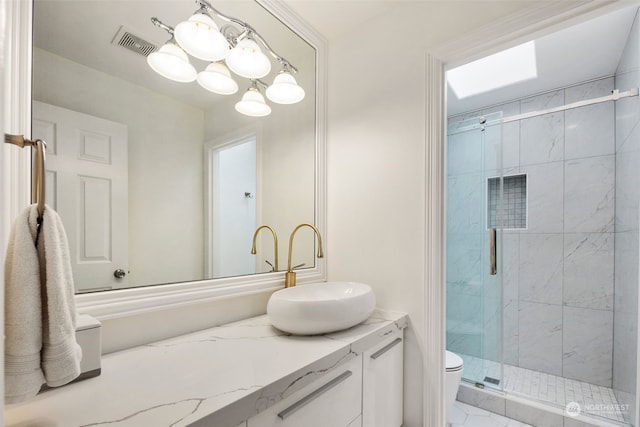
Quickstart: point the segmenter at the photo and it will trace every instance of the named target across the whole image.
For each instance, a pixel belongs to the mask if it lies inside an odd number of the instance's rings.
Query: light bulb
[[[238,84],[233,80],[227,67],[222,62],[215,62],[208,65],[204,71],[198,73],[197,80],[202,87],[210,91],[219,94],[226,95],[235,94],[238,90]]]
[[[203,13],[196,13],[187,20],[182,22],[177,25],[174,31],[174,36],[176,40],[185,51],[196,58],[209,61],[217,61],[225,58],[229,51],[230,46],[225,38],[219,31],[217,26],[211,17]]]
[[[150,67],[159,74],[168,79],[179,82],[193,82],[196,78],[196,70],[189,62],[188,58],[185,52],[177,45],[172,40],[165,44],[157,51],[152,53],[147,57],[147,61]]]
[[[298,85],[294,77],[287,71],[283,71],[277,75],[272,85],[267,88],[266,93],[267,97],[273,102],[281,104],[293,104],[302,100],[305,95],[304,89]]]
[[[271,63],[255,41],[249,38],[243,38],[234,48],[230,50],[225,60],[228,66],[233,72],[242,77],[253,79],[266,76],[271,71]]]
[[[235,105],[235,109],[239,112],[246,115],[256,117],[268,116],[271,112],[271,108],[266,104],[263,96],[255,86],[251,86],[245,93],[240,101]]]

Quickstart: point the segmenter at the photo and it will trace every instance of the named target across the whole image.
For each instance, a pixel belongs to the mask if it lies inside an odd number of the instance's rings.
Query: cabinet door
[[[359,416],[361,411],[362,385],[362,360],[360,356],[338,367],[318,380],[248,420],[247,427],[346,427]]]
[[[382,343],[363,353],[363,404],[362,425],[368,427],[398,427],[402,425],[403,419],[403,338],[402,331],[398,331]]]

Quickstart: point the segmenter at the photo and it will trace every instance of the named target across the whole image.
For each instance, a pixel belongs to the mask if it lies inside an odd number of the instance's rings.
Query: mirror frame
[[[241,276],[149,286],[75,295],[77,311],[103,320],[112,319],[199,303],[204,303],[231,297],[236,297],[274,291],[284,286],[284,271]],[[7,103],[13,108],[7,108],[6,129],[8,133],[22,134],[30,138],[31,128],[32,33],[33,0],[19,0],[15,2],[9,2],[8,21],[10,37],[6,59],[7,80],[6,93]],[[326,42],[322,36],[280,0],[254,0],[295,32],[316,50],[316,89],[315,212],[315,223],[326,241],[326,97],[327,59]],[[30,203],[30,154],[28,150],[11,150],[8,174],[10,178],[5,186],[9,195],[9,217],[13,218]],[[298,271],[298,281],[301,284],[326,280],[326,259],[317,259],[314,267]],[[277,230],[281,233],[288,233],[292,230]]]

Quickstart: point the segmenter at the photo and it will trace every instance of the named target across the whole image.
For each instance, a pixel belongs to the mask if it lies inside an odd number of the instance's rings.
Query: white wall
[[[143,88],[39,49],[34,49],[34,74],[33,99],[128,125],[129,151],[129,257],[130,283],[141,285],[200,279],[203,273],[203,151],[204,113],[200,110]],[[159,246],[158,241],[168,242]]]
[[[444,2],[404,2],[382,17],[359,26],[351,33],[329,43],[328,202],[328,265],[329,279],[362,281],[373,285],[379,307],[407,311],[412,324],[406,334],[405,373],[405,427],[422,426],[422,374],[423,298],[425,278],[425,97],[425,52],[428,48],[532,4],[525,2]]]
[[[316,150],[315,127],[315,104],[314,87],[315,53],[308,47],[291,60],[301,72],[295,76],[299,84],[306,89],[307,95],[300,103],[292,105],[278,105],[267,100],[272,109],[272,114],[264,118],[247,117],[237,112],[233,107],[247,88],[241,81],[239,93],[225,99],[217,105],[215,110],[207,111],[205,121],[205,139],[225,143],[225,135],[232,134],[243,128],[252,127],[257,129],[258,186],[256,196],[258,225],[266,224],[274,228],[278,236],[280,270],[287,270],[288,238],[295,226],[301,223],[315,224],[315,160]],[[304,263],[306,267],[314,267],[314,232],[306,228],[296,234],[292,266]],[[273,261],[272,238],[270,232],[264,231],[258,236],[257,263],[259,273],[270,270],[264,259]],[[274,77],[266,77],[265,82],[271,82]]]

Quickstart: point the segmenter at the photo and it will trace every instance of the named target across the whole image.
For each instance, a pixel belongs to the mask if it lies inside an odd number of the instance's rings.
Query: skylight
[[[458,99],[462,99],[537,77],[537,70],[535,46],[535,41],[531,41],[450,70],[447,73],[447,80]]]

